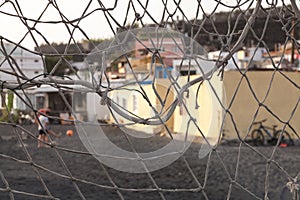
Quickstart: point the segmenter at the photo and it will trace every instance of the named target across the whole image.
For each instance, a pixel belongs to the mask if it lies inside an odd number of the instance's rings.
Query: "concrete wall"
[[[86,104],[87,118],[88,121],[92,121],[93,122],[97,120],[107,120],[107,122],[110,118],[110,112],[107,106],[105,105],[101,105],[101,99],[99,95],[94,93],[87,93],[86,96],[87,100]]]
[[[291,72],[257,71],[250,71],[246,73],[246,77],[243,78],[240,72],[236,71],[227,71],[224,75],[224,86],[226,94],[226,102],[229,111],[232,115],[233,119],[232,120],[228,114],[226,115],[225,130],[225,134],[229,137],[237,138],[237,133],[244,137],[249,131],[253,120],[256,121],[267,118],[267,122],[265,124],[270,126],[274,125],[278,125],[278,129],[282,129],[286,125],[282,122],[288,122],[295,129],[298,134],[300,134],[300,108],[298,106],[293,115],[293,110],[299,101],[300,93],[300,72]],[[260,102],[267,107],[259,106]],[[288,132],[292,133],[291,129],[287,128]],[[234,124],[237,126],[235,131]]]
[[[215,144],[221,132],[222,118],[222,108],[220,102],[223,102],[223,87],[222,82],[218,76],[214,75],[210,82],[207,81],[202,84],[197,95],[199,84],[197,84],[189,88],[189,96],[186,92],[183,97],[186,107],[177,104],[175,111],[166,123],[166,125],[170,131],[176,133],[173,136],[174,138],[184,140],[187,132],[188,134],[188,140],[192,139],[196,136],[202,136],[198,129],[198,126],[203,134],[210,140],[211,144]],[[140,93],[133,90],[140,90],[137,85],[131,85],[125,87],[130,90],[115,90],[112,94],[111,98],[118,104],[132,113],[143,118],[150,118],[155,116],[155,114],[149,106],[149,104]],[[175,99],[178,95],[171,83],[168,79],[157,79],[155,86],[156,90],[162,101],[165,101],[163,108],[155,94],[151,84],[142,84],[141,86],[144,90],[151,103],[159,113],[161,110],[164,116]],[[166,130],[162,125],[154,126],[139,124],[126,125],[126,128],[153,134],[153,133],[166,132]],[[113,113],[119,123],[132,123],[116,113]],[[186,75],[178,79],[177,84],[181,87],[188,82]],[[197,126],[192,122],[189,113],[196,121]],[[190,77],[192,80],[200,76],[196,75]],[[196,97],[197,101],[199,108],[196,107]],[[114,121],[112,115],[110,120]],[[169,87],[172,89],[168,91]]]
[[[278,129],[284,128],[285,122],[289,121],[289,123],[298,134],[300,130],[300,108],[297,108],[293,115],[293,110],[299,101],[300,91],[298,87],[300,84],[300,72],[286,72],[260,71],[250,71],[246,73],[247,79],[241,75],[238,71],[226,71],[224,74],[224,79],[222,84],[218,76],[214,75],[211,84],[215,90],[210,89],[211,85],[206,82],[200,90],[198,97],[199,108],[195,109],[195,96],[198,85],[191,87],[190,96],[186,101],[187,108],[199,123],[200,128],[206,136],[215,138],[219,135],[222,124],[222,116],[225,116],[224,130],[227,137],[233,138],[237,138],[237,134],[244,138],[255,127],[251,127],[253,121],[257,121],[267,118],[265,125],[269,126],[278,125]],[[138,93],[118,90],[114,92],[112,98],[122,106],[137,115],[146,118],[154,115],[145,99]],[[180,133],[185,132],[187,123],[190,118],[187,114],[181,114],[179,105],[171,118],[167,123],[168,127],[175,132]],[[153,105],[158,108],[159,104],[150,84],[142,85]],[[159,80],[156,87],[161,97],[164,98],[169,84],[168,80]],[[142,130],[149,133],[154,133],[158,131],[159,127],[142,125],[138,124],[129,127],[138,130]],[[177,93],[173,90],[166,101],[166,108],[171,104]],[[180,86],[187,82],[186,77],[178,81]],[[124,123],[130,122],[117,115],[116,115],[119,120]],[[227,108],[230,114],[224,114],[226,109],[223,109],[221,103]],[[294,133],[291,129],[287,127],[287,132]],[[191,133],[195,127],[190,128]],[[260,106],[260,101],[265,106]],[[137,89],[134,85],[131,89]],[[136,106],[133,106],[134,102],[136,102]],[[193,132],[199,134],[197,130]],[[135,100],[133,100],[135,94]]]
[[[221,133],[222,117],[222,108],[221,104],[223,100],[223,88],[222,82],[218,76],[215,73],[212,78],[208,81],[204,81],[199,90],[198,96],[197,91],[200,84],[195,84],[189,88],[189,95],[187,98],[186,94],[183,96],[187,109],[183,108],[177,107],[174,113],[174,132],[182,135],[184,140],[185,134],[188,128],[188,134],[191,136],[201,136],[203,134],[209,141],[212,145],[216,143]],[[178,82],[181,86],[187,83],[187,76],[185,77],[181,77]],[[192,116],[195,120],[198,127],[190,121]],[[192,80],[198,77],[197,75],[195,76],[191,76],[191,80]],[[196,99],[197,97],[198,108],[196,108]],[[201,130],[202,134],[200,133],[199,129]],[[190,112],[191,116],[188,114]]]
[[[138,85],[130,85],[120,89],[112,92],[110,97],[115,103],[119,105],[126,110],[122,110],[129,115],[133,116],[134,115],[145,119],[155,117],[155,113],[154,112],[149,105],[148,101],[142,96],[142,94],[134,90],[142,91]],[[116,112],[112,111],[114,115],[117,120],[117,122],[114,119],[112,114],[110,118],[111,122],[125,125],[127,126],[120,128],[126,128],[132,130],[140,131],[151,134],[157,133],[162,130],[162,126],[150,125],[146,125],[138,123],[133,123],[120,115]],[[141,84],[141,86],[145,92],[150,101],[152,106],[158,111],[160,111],[162,107],[158,102],[151,83]],[[165,85],[159,83],[159,86],[156,86],[158,92],[162,99],[164,98],[160,91],[163,91],[162,87]],[[171,95],[169,98],[173,96]],[[128,131],[131,132],[133,131]]]

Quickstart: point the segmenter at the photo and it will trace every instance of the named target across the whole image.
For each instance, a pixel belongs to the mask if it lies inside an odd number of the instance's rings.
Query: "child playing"
[[[50,125],[49,120],[47,116],[49,115],[49,111],[47,110],[41,110],[40,112],[45,114],[46,115],[39,114],[39,118],[38,116],[39,122],[37,122],[38,126],[38,130],[39,134],[38,139],[39,139],[38,144],[38,148],[41,147],[45,146],[45,144],[41,141],[48,142],[48,138],[47,134],[48,134],[52,135],[56,137],[60,137],[60,136],[50,129]]]
[[[38,134],[39,132],[38,140],[39,138],[38,143],[38,148],[45,146],[46,145],[42,142],[48,142],[47,129],[48,123],[49,125],[49,121],[48,117],[45,116],[41,114],[38,114],[38,122],[37,120],[38,128]]]

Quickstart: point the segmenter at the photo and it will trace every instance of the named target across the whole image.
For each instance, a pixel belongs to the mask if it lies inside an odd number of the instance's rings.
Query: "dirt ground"
[[[21,130],[8,126],[1,125],[0,130],[0,199],[10,199],[9,195],[13,195],[14,199],[46,199],[47,193],[58,199],[109,199],[148,200],[160,199],[177,200],[210,199],[214,200],[226,199],[229,194],[231,199],[263,199],[267,191],[268,199],[292,199],[292,195],[285,187],[291,178],[295,178],[300,172],[300,162],[299,145],[283,148],[277,148],[271,161],[267,160],[275,150],[273,146],[256,147],[252,149],[243,143],[240,147],[238,143],[222,144],[209,156],[199,159],[198,155],[201,144],[194,142],[184,155],[172,164],[160,170],[145,174],[137,174],[121,172],[102,165],[94,157],[82,152],[87,152],[76,132],[75,126],[65,125],[54,125],[52,129],[63,134],[60,138],[54,138],[58,148],[37,148],[37,141]],[[161,146],[169,142],[168,137],[162,137],[158,135],[146,140],[133,140],[131,145],[138,149],[143,150]],[[122,147],[126,148],[126,140],[119,129],[112,127],[105,127],[106,132],[113,143]],[[36,135],[36,127],[32,125],[23,127]],[[74,135],[70,137],[64,134],[69,129],[74,130]],[[18,139],[18,133],[22,140],[23,148]],[[203,190],[199,189],[199,185],[203,186]]]

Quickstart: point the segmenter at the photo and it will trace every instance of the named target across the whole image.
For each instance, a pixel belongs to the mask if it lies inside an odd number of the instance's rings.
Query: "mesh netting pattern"
[[[299,118],[300,85],[299,64],[299,29],[299,2],[293,1],[193,1],[110,1],[66,2],[51,0],[42,2],[34,11],[28,8],[26,1],[1,1],[0,10],[0,22],[5,30],[7,22],[14,26],[17,36],[0,30],[1,48],[0,82],[1,90],[0,171],[0,199],[7,199],[299,199]],[[40,141],[36,124],[42,124],[38,116],[46,114],[41,111],[41,100],[65,113],[69,113],[74,117],[61,120],[61,116],[53,112],[48,117],[53,123],[51,129],[62,135],[57,139],[50,135],[48,141]],[[13,112],[18,104],[20,110],[30,113],[35,120],[35,124],[25,124],[27,118]],[[274,124],[274,136],[263,135],[261,125]],[[129,152],[128,156],[108,147],[109,141]],[[164,154],[147,154],[168,145],[174,145]],[[105,112],[107,116],[96,119],[93,114]],[[133,163],[139,163],[138,173],[128,173],[134,170]],[[66,44],[54,43],[57,34]],[[103,134],[100,140],[94,135],[99,129]],[[112,39],[93,39],[98,36],[105,37],[109,35]],[[26,63],[25,58],[32,59],[31,67]],[[103,147],[102,152],[98,152],[95,144]],[[44,144],[45,148],[37,148],[37,142]],[[73,131],[70,137],[63,134],[69,130]],[[163,167],[157,169],[157,159]],[[257,55],[261,55],[264,60],[258,60]],[[92,101],[82,100],[92,96]],[[41,68],[34,68],[39,61]],[[167,165],[161,164],[168,161],[173,160]],[[204,95],[210,94],[210,99]],[[58,121],[63,124],[55,125]]]

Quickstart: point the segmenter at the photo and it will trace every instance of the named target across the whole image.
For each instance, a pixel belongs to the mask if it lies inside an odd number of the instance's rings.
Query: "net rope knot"
[[[300,185],[297,183],[293,181],[290,181],[286,184],[287,186],[291,193],[292,192],[299,191],[300,189]]]

